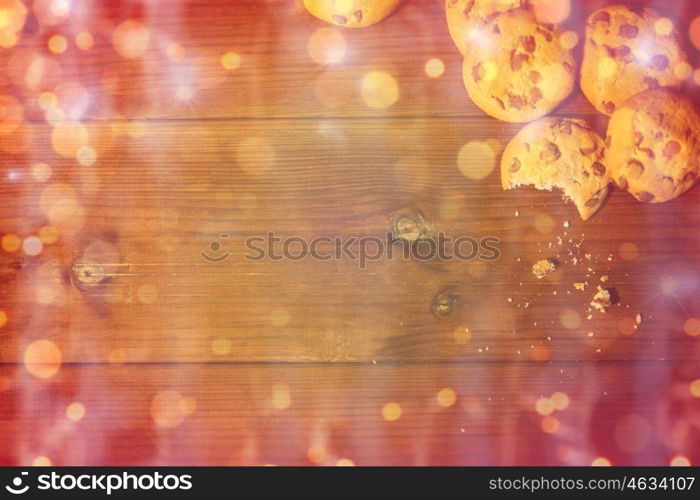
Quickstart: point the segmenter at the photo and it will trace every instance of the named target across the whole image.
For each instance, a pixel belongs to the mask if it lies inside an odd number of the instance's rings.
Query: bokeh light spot
[[[94,38],[92,34],[86,31],[82,31],[75,35],[75,43],[77,47],[81,50],[86,51],[90,50],[94,45]]]
[[[22,246],[23,250],[26,255],[33,256],[39,255],[43,249],[43,243],[38,237],[34,236],[29,237],[24,239]]]
[[[233,71],[239,68],[241,63],[241,56],[235,52],[231,51],[228,51],[221,56],[220,61],[224,69],[231,71]]]
[[[112,35],[112,42],[115,49],[123,58],[134,59],[140,57],[148,48],[150,37],[149,30],[140,22],[136,20],[126,20],[119,25],[114,31]]]
[[[60,35],[54,35],[49,38],[47,45],[49,51],[55,54],[62,54],[67,50],[68,46],[68,41],[64,36]]]
[[[591,466],[597,467],[606,466],[610,466],[612,465],[610,461],[607,458],[603,457],[597,457],[591,462]]]
[[[38,456],[32,461],[32,466],[39,467],[48,467],[53,465],[52,462],[49,457],[45,456]]]
[[[452,388],[442,388],[437,394],[437,401],[440,406],[445,407],[449,407],[454,405],[457,399],[457,396],[455,392]]]
[[[230,340],[225,338],[219,338],[212,341],[212,353],[219,355],[224,355],[229,353],[231,348],[231,344],[232,344]]]
[[[687,456],[681,455],[677,455],[671,458],[669,465],[675,467],[687,467],[691,466],[691,463]]]
[[[566,393],[558,391],[553,394],[550,398],[550,400],[554,409],[560,411],[565,410],[569,405],[570,401],[569,397]]]
[[[570,309],[564,309],[560,314],[560,322],[566,329],[573,330],[579,327],[581,323],[581,316],[576,312]]]
[[[540,397],[535,403],[535,411],[539,414],[543,416],[549,415],[554,412],[554,407],[550,398]]]
[[[694,337],[700,336],[700,318],[688,318],[685,322],[683,327],[685,334],[689,336]]]
[[[571,4],[570,0],[532,0],[532,5],[536,18],[540,23],[551,24],[556,24],[564,22],[569,17],[571,10]]]
[[[13,253],[20,249],[22,245],[22,241],[20,237],[13,233],[9,233],[4,235],[0,241],[0,244],[5,251],[9,253]]]
[[[62,354],[56,344],[49,340],[38,340],[31,343],[26,349],[24,353],[24,365],[28,372],[38,378],[47,379],[52,377],[59,371],[61,364]]]
[[[34,179],[38,182],[47,182],[51,177],[52,173],[52,169],[48,164],[44,163],[36,163],[32,165],[32,175]]]
[[[565,50],[570,50],[577,46],[579,41],[579,37],[576,32],[571,30],[566,30],[560,37],[560,44]]]
[[[150,409],[151,416],[156,426],[166,429],[171,429],[180,425],[183,421],[187,414],[183,402],[183,398],[179,392],[167,390],[156,393],[151,402]]]
[[[537,214],[534,220],[534,226],[537,231],[542,234],[546,234],[551,232],[555,225],[555,221],[550,215],[546,214]]]
[[[401,416],[402,412],[401,406],[395,402],[389,402],[384,405],[382,409],[382,416],[384,420],[389,422],[398,420]]]
[[[272,389],[272,404],[274,408],[280,410],[287,409],[291,404],[291,396],[289,388],[286,384],[275,384]]]
[[[626,261],[632,261],[636,260],[639,254],[638,248],[636,244],[631,242],[627,242],[622,244],[619,248],[619,253],[621,258]]]
[[[698,398],[700,398],[700,379],[694,379],[689,385],[689,391],[692,396]]]
[[[470,141],[462,146],[459,151],[457,159],[458,168],[463,175],[468,178],[474,180],[481,180],[486,178],[494,171],[496,164],[496,152],[493,144],[486,141]]]
[[[431,58],[426,62],[425,67],[425,71],[428,77],[433,78],[437,78],[443,75],[445,70],[445,64],[441,59],[437,58]]]
[[[0,310],[0,327],[3,327],[7,322],[7,315],[4,311]]]
[[[341,63],[346,54],[347,44],[344,35],[338,30],[333,28],[324,27],[316,29],[309,38],[307,45],[307,50],[309,55],[313,61],[321,65],[336,64]]]
[[[285,326],[289,323],[290,319],[290,313],[285,309],[278,309],[273,311],[270,316],[270,320],[273,326],[280,327]]]
[[[77,422],[83,419],[85,415],[86,411],[84,405],[78,402],[73,402],[67,407],[66,414],[67,418],[72,421]]]
[[[555,417],[550,415],[545,417],[541,420],[541,428],[543,432],[550,434],[555,434],[559,430],[560,424],[559,420]]]
[[[374,70],[367,72],[362,79],[361,88],[361,94],[364,101],[367,106],[373,109],[382,110],[390,107],[397,102],[399,95],[399,87],[395,78],[387,72]]]
[[[151,304],[155,302],[158,296],[158,292],[155,286],[148,284],[143,284],[138,288],[137,295],[140,302],[144,304]]]

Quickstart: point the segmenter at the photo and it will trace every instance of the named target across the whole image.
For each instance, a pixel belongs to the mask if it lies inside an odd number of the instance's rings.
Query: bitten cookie
[[[493,117],[507,122],[524,122],[533,120],[548,114],[570,94],[574,85],[575,62],[572,53],[560,44],[560,32],[537,23],[532,14],[521,8],[502,13],[479,29],[472,38],[471,46],[464,59],[463,78],[468,95],[477,106]]]
[[[608,193],[610,178],[604,162],[604,147],[602,138],[582,119],[567,119],[548,117],[525,126],[507,145],[501,160],[501,176],[503,189],[507,190],[525,185],[531,185],[540,190],[562,189],[565,198],[573,201],[583,220],[590,218],[601,206]]]
[[[675,198],[693,186],[700,174],[700,114],[689,100],[666,89],[656,89],[640,93],[627,100],[611,117],[607,132],[605,157],[612,179],[621,187],[643,202],[663,202]]]
[[[630,97],[645,90],[660,87],[679,88],[682,82],[675,74],[674,68],[687,63],[687,56],[680,46],[678,36],[669,20],[663,18],[654,10],[647,8],[634,9],[621,5],[613,5],[598,10],[589,16],[586,27],[586,37],[581,72],[581,89],[593,106],[602,113],[610,115]]]
[[[462,55],[466,55],[470,49],[470,39],[478,30],[500,13],[516,8],[525,7],[529,4],[529,0],[446,0],[446,16],[449,32],[455,44]]]
[[[322,20],[338,26],[356,28],[369,26],[380,21],[392,13],[401,2],[401,0],[304,0],[303,3],[306,9],[313,15]]]

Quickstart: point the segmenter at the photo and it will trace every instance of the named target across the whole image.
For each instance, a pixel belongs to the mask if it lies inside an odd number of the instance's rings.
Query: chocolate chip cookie
[[[602,113],[610,115],[630,97],[645,90],[661,87],[679,88],[682,81],[677,75],[678,69],[687,64],[687,57],[680,45],[678,36],[670,20],[662,18],[659,13],[649,8],[636,8],[620,5],[613,5],[598,10],[591,14],[587,20],[583,60],[581,70],[581,89],[593,106]]]
[[[603,140],[585,120],[549,117],[541,119],[525,126],[507,145],[501,160],[501,176],[503,189],[507,190],[526,185],[533,185],[536,189],[549,190],[556,188],[563,190],[564,198],[572,200],[583,220],[590,218],[602,205],[607,195],[610,181],[608,170],[605,164]]]
[[[401,0],[304,0],[304,6],[314,16],[322,20],[338,26],[353,28],[366,27],[374,24],[380,21],[392,13],[401,2]]]
[[[629,99],[612,114],[607,133],[605,158],[613,180],[621,187],[643,202],[663,202],[673,199],[692,187],[700,174],[700,115],[691,101],[666,89],[656,89],[640,93]]]
[[[463,68],[463,79],[468,95],[477,106],[493,117],[507,122],[527,122],[546,115],[562,102],[573,89],[575,77],[575,63],[572,53],[560,44],[560,32],[555,29],[539,24],[531,13],[523,9],[515,9],[500,14],[477,30],[471,39],[471,47],[465,56]]]
[[[471,44],[471,38],[477,30],[493,19],[500,13],[516,8],[525,7],[529,4],[529,0],[446,0],[446,17],[449,31],[452,38],[459,51],[465,56],[469,51]]]

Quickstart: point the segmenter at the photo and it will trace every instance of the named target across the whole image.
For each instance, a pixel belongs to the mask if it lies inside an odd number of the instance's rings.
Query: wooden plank
[[[23,152],[19,146],[0,160],[13,181],[3,182],[1,231],[28,238],[53,220],[60,230],[60,239],[33,258],[20,251],[0,254],[3,278],[0,298],[8,317],[0,360],[19,361],[28,343],[41,337],[55,340],[67,361],[100,362],[123,348],[131,361],[285,361],[460,360],[697,359],[696,340],[683,332],[687,319],[700,317],[700,296],[697,292],[700,242],[692,229],[700,223],[697,188],[668,204],[640,204],[624,192],[614,192],[601,212],[587,223],[580,222],[573,206],[563,204],[557,194],[524,189],[506,193],[500,189],[496,164],[504,144],[517,128],[485,119],[414,118],[410,119],[272,120],[161,121],[141,123],[135,138],[122,133],[123,125],[93,124],[87,127],[88,142],[96,147],[97,161],[88,167],[58,157],[52,147],[50,126],[26,125],[31,146]],[[392,257],[366,263],[366,270],[346,254],[339,260],[246,260],[246,239],[272,232],[281,238],[385,238],[395,221],[404,215],[450,237],[498,238],[501,257],[495,262]],[[621,299],[605,314],[588,312],[590,299],[605,273]],[[559,258],[563,267],[539,282],[529,271],[536,259]],[[37,161],[49,161],[54,173],[48,182],[36,182],[31,167]],[[231,256],[219,265],[202,260],[201,252]],[[469,140],[482,146],[467,149],[459,170],[459,150]],[[441,315],[432,308],[440,296],[450,311]],[[586,292],[573,289],[574,282],[589,281]],[[217,241],[222,249],[211,253],[208,245]],[[642,325],[635,329],[636,314],[643,314]],[[95,273],[106,280],[95,285]]]
[[[363,30],[335,30],[343,41],[345,56],[335,64],[320,64],[310,57],[309,46],[313,33],[331,27],[306,13],[298,0],[244,1],[212,0],[174,3],[162,0],[144,5],[135,1],[127,7],[115,2],[82,1],[72,22],[51,27],[50,34],[64,34],[70,41],[68,50],[60,55],[46,54],[47,32],[27,29],[11,56],[0,61],[0,92],[19,96],[30,119],[43,119],[45,112],[36,102],[40,91],[53,91],[60,83],[59,102],[66,112],[82,119],[113,118],[115,114],[135,118],[249,118],[317,116],[485,116],[467,97],[462,82],[462,60],[447,32],[443,0],[411,0],[382,24]],[[113,29],[127,18],[141,20],[150,32],[148,50],[139,58],[127,59],[116,53],[112,41]],[[369,71],[386,71],[396,80],[399,94],[397,102],[385,110],[367,107],[360,92],[363,76]],[[656,0],[649,3],[680,24],[700,14],[700,6],[695,2]],[[575,2],[565,26],[581,34],[585,17],[603,1]],[[595,113],[578,89],[555,113],[563,115]],[[95,47],[85,52],[75,47],[74,34],[82,30],[93,31]],[[445,66],[444,76],[429,79],[423,67],[430,58],[440,58]],[[219,57],[230,50],[241,56],[240,68],[230,72],[222,68]],[[26,79],[30,63],[34,60],[33,85],[28,85]],[[325,42],[319,50],[338,50],[336,44]],[[697,93],[697,85],[688,83],[688,92]],[[696,64],[696,50],[690,50],[691,57]]]
[[[561,364],[504,363],[379,365],[355,364],[282,364],[204,365],[176,364],[107,366],[99,365],[64,365],[54,378],[43,382],[8,364],[0,367],[4,390],[0,403],[0,429],[5,437],[0,460],[4,464],[30,465],[38,455],[47,457],[56,465],[189,465],[334,464],[345,458],[359,465],[466,465],[509,464],[586,465],[601,455],[617,465],[666,465],[674,455],[683,454],[696,464],[700,457],[696,430],[687,424],[698,409],[687,390],[691,379],[700,376],[697,363],[648,362],[636,361],[627,363]],[[535,409],[539,398],[549,399],[557,392],[565,393],[554,398],[559,408],[547,420]],[[399,419],[389,422],[382,417],[386,403],[397,403],[401,410]],[[82,420],[70,421],[83,413],[74,405],[68,414],[68,406],[79,402],[85,411]],[[545,413],[551,410],[546,401],[538,407]]]

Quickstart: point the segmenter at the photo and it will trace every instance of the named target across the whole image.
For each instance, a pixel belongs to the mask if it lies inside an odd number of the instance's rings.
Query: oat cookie
[[[603,140],[584,120],[548,117],[541,119],[526,126],[512,139],[505,149],[501,162],[501,172],[502,186],[506,190],[525,185],[533,185],[536,189],[549,190],[556,188],[562,189],[565,198],[573,201],[583,220],[590,218],[601,206],[608,193],[610,178],[604,162],[604,151]]]
[[[472,39],[472,47],[465,57],[463,68],[463,79],[468,94],[474,103],[491,116],[507,122],[524,122],[533,120],[548,114],[570,94],[574,85],[575,62],[571,51],[562,47],[558,30],[538,24],[532,14],[521,8],[502,13],[479,29]]]
[[[338,26],[354,28],[364,27],[372,25],[382,20],[394,11],[401,2],[401,0],[304,0],[303,3],[306,9],[313,15],[322,20]]]
[[[630,97],[642,91],[659,87],[679,88],[682,82],[676,74],[679,68],[687,65],[687,57],[680,45],[678,36],[670,21],[650,8],[633,8],[621,5],[614,5],[597,10],[589,16],[586,27],[586,33],[580,83],[583,93],[596,109],[609,116]]]
[[[611,117],[607,133],[605,158],[613,180],[621,187],[643,202],[663,202],[673,199],[692,187],[700,174],[700,114],[691,101],[666,89],[655,89],[638,94],[626,101]]]
[[[462,55],[466,55],[470,49],[470,39],[478,30],[501,13],[516,8],[525,7],[529,4],[529,0],[446,0],[446,16],[449,32],[455,44]]]

